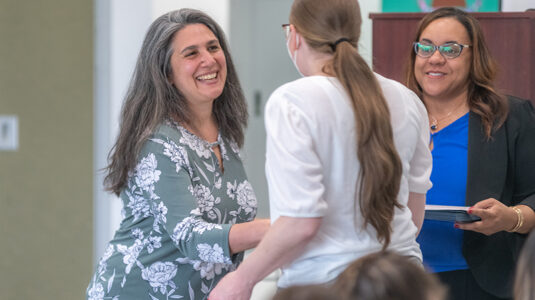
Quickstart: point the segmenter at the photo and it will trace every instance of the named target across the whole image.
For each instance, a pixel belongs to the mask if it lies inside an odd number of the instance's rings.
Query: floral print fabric
[[[242,254],[231,256],[228,243],[228,233],[232,224],[254,220],[257,207],[256,197],[245,175],[237,145],[226,141],[219,135],[217,143],[209,144],[175,123],[168,122],[159,127],[143,148],[137,165],[129,177],[126,187],[120,195],[124,205],[122,222],[101,258],[87,290],[87,299],[95,300],[106,299],[206,299],[210,291],[226,273],[235,269],[242,258]],[[224,174],[212,149],[214,145],[219,145],[223,163]]]

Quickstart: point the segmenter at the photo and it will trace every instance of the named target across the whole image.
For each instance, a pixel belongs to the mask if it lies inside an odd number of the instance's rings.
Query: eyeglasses
[[[288,38],[288,37],[290,33],[290,24],[283,24],[281,25],[284,32],[286,38]]]
[[[437,49],[443,56],[449,59],[457,58],[461,53],[464,47],[468,48],[471,45],[466,45],[455,43],[446,43],[442,45],[438,46],[432,44],[426,43],[414,42],[414,50],[417,55],[423,58],[429,58],[434,54]]]

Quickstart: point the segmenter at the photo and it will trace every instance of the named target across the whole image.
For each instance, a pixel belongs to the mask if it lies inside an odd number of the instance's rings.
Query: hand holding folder
[[[475,215],[468,214],[467,211],[469,207],[463,206],[457,206],[435,205],[425,205],[425,219],[451,222],[464,223],[469,223],[482,220],[481,218]]]

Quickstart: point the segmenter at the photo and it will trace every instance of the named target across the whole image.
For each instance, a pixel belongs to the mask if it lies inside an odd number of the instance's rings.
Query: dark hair
[[[357,43],[360,36],[361,18],[359,5],[356,0],[295,0],[291,8],[290,21],[306,41],[309,46],[319,52],[333,54],[333,59],[323,68],[327,72],[332,72],[337,77],[348,94],[354,111],[357,134],[357,154],[360,164],[359,178],[360,182],[359,195],[359,205],[355,205],[356,209],[360,207],[365,226],[371,224],[375,229],[379,240],[385,249],[390,242],[392,229],[391,224],[394,214],[395,207],[402,207],[397,200],[402,172],[402,166],[394,142],[389,109],[379,84],[373,72],[357,50]]]
[[[335,291],[323,285],[300,285],[298,286],[293,286],[283,289],[279,290],[271,300],[328,300],[336,298],[335,295]]]
[[[355,299],[364,300],[403,300],[407,299],[418,300],[440,300],[445,299],[446,289],[433,274],[427,273],[422,266],[410,260],[406,257],[389,251],[382,251],[367,255],[353,262],[342,272],[336,280],[332,288],[338,292],[340,299],[345,300]]]
[[[128,173],[133,169],[142,146],[158,125],[167,119],[173,117],[186,124],[190,123],[191,114],[186,100],[179,90],[172,85],[168,80],[172,73],[170,59],[173,53],[172,42],[176,33],[188,25],[193,24],[203,24],[211,30],[218,40],[225,55],[227,68],[227,76],[223,92],[214,102],[213,113],[222,136],[242,146],[244,137],[244,130],[248,118],[246,103],[228,48],[223,32],[216,22],[203,12],[192,9],[180,9],[162,15],[152,23],[145,37],[127,93],[122,107],[120,131],[116,142],[109,154],[109,164],[106,169],[107,175],[104,181],[106,189],[118,195],[126,184]]]
[[[523,246],[519,259],[516,266],[517,270],[516,271],[514,289],[514,300],[531,300],[535,299],[535,290],[533,284],[535,281],[535,231],[532,231],[529,235],[526,241]]]
[[[493,130],[502,126],[508,114],[508,104],[506,98],[495,90],[494,83],[497,71],[497,64],[491,56],[479,23],[473,16],[460,9],[452,7],[442,7],[428,14],[420,21],[414,41],[418,42],[423,31],[428,27],[430,23],[438,19],[445,18],[452,18],[458,21],[466,30],[470,39],[472,55],[469,77],[468,92],[468,103],[470,111],[480,116],[482,121],[482,125],[487,137],[490,138]],[[406,78],[406,85],[412,90],[422,99],[422,89],[415,77],[414,65],[416,59],[416,55],[414,51],[410,51],[409,65],[407,65]]]

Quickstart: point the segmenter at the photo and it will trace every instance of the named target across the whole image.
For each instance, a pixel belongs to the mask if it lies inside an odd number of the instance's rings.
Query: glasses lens
[[[425,44],[419,43],[415,43],[415,50],[416,54],[422,57],[429,57],[434,53],[436,48],[435,47],[434,45]]]
[[[445,44],[441,46],[439,46],[439,50],[445,57],[452,58],[459,56],[462,50],[462,46],[458,44],[454,43],[450,43],[452,44]]]

